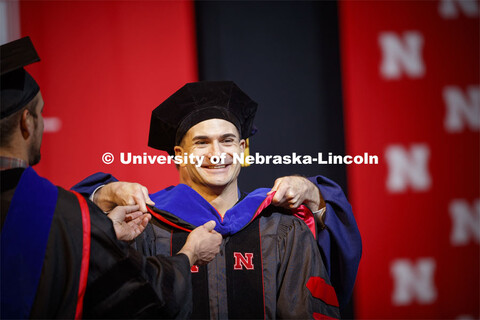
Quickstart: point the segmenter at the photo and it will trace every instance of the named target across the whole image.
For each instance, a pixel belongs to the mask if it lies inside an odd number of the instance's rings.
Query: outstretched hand
[[[301,176],[288,176],[276,179],[274,185],[267,195],[269,195],[276,192],[272,200],[273,205],[290,209],[296,209],[303,203],[313,212],[318,210],[322,207],[323,201],[319,189],[310,181],[306,178]]]
[[[129,241],[134,239],[144,231],[147,225],[151,218],[151,214],[144,214],[140,211],[138,204],[133,206],[118,206],[113,209],[108,215],[108,216],[112,221],[115,232],[118,240]]]
[[[123,182],[117,181],[119,182],[113,182],[106,185],[99,189],[95,194],[93,201],[96,205],[100,207],[104,212],[108,212],[117,206],[127,206],[138,205],[141,212],[147,212],[147,204],[153,206],[155,203],[150,199],[147,188],[137,183]]]

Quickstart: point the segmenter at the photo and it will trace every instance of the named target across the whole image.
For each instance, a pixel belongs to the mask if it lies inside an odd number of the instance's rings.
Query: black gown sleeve
[[[101,318],[185,318],[190,314],[192,307],[192,294],[190,264],[187,256],[183,254],[171,257],[157,256],[146,257],[142,255],[126,243],[116,240],[115,232],[111,220],[93,204],[89,202],[91,213],[92,241],[90,267],[87,292],[85,298],[84,317]]]
[[[313,235],[305,223],[298,219],[287,216],[283,216],[278,228],[277,239],[277,253],[279,257],[279,263],[277,277],[277,317],[285,319],[299,318],[304,319],[320,319],[326,316],[332,318],[340,318],[337,298],[332,287],[319,250]]]
[[[317,241],[324,257],[324,261],[331,280],[337,293],[341,308],[345,307],[348,303],[352,294],[359,265],[362,253],[362,243],[360,233],[353,213],[352,208],[340,186],[328,178],[321,176],[307,178],[318,187],[326,204],[325,222],[326,228],[318,232]]]
[[[90,209],[91,229],[91,250],[87,286],[84,301],[83,318],[185,318],[190,314],[192,295],[190,267],[188,257],[184,255],[169,257],[156,256],[145,257],[133,249],[129,244],[117,240],[111,220],[97,207],[87,200]],[[59,195],[50,233],[41,277],[31,315],[32,318],[73,318],[76,306],[82,251],[82,225],[80,207],[76,198],[72,193],[59,188]]]

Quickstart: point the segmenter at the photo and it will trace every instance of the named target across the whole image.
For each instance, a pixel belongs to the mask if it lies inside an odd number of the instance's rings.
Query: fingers
[[[145,187],[139,184],[135,183],[132,187],[134,190],[133,198],[136,204],[140,205],[140,211],[144,212],[148,212],[146,205],[146,204],[153,205],[155,204],[150,198],[148,194],[148,189]]]
[[[275,205],[280,206],[288,199],[285,199],[285,195],[288,190],[288,186],[285,185],[285,184],[281,184],[277,187],[276,192],[272,200],[272,203]]]
[[[156,204],[151,200],[149,196],[148,189],[146,187],[142,186],[142,192],[144,196],[145,201],[147,204],[152,206]]]
[[[124,209],[122,210],[125,210],[125,213],[128,214],[132,213],[139,210],[139,206],[134,204],[135,205],[121,206],[119,207]]]
[[[278,188],[280,185],[282,181],[282,178],[278,178],[277,180],[276,178],[274,185],[271,190],[266,194],[269,195],[274,192],[278,190]]]
[[[289,176],[287,177],[283,177],[276,180],[274,186],[268,194],[275,192],[275,194],[272,199],[272,204],[276,206],[283,207],[289,209],[295,209],[299,207],[306,199],[306,195],[307,187],[305,181],[310,182],[303,177],[295,176]]]
[[[120,182],[115,182],[105,186],[104,188],[100,189],[101,190],[107,187],[109,192],[108,196],[104,196],[104,201],[118,205],[139,205],[139,209],[143,212],[147,212],[146,204],[153,205],[155,204],[149,197],[147,188],[138,183]]]
[[[147,189],[146,188],[138,184],[135,184],[131,187],[133,187],[133,194],[132,196],[136,204],[138,204],[140,207],[140,211],[145,212],[147,212],[146,201],[146,200],[143,188]]]
[[[125,220],[126,221],[118,221],[114,223],[114,227],[118,240],[129,241],[134,239],[144,231],[149,222],[151,218],[151,214],[144,214],[139,211],[137,211],[129,215],[137,217],[129,221]]]
[[[137,211],[132,212],[127,214],[126,217],[127,219],[132,220],[133,220],[143,215],[143,213],[142,212],[137,210]]]
[[[136,211],[138,211],[139,207],[138,205],[135,205],[131,206],[118,206],[113,209],[108,215],[109,218],[113,221],[124,221],[127,215]]]
[[[187,241],[180,252],[188,255],[191,263],[192,264],[202,265],[207,263],[213,259],[219,251],[222,240],[222,236],[218,232],[214,231],[215,223],[214,221],[210,221],[193,230],[187,238]]]
[[[133,197],[133,201],[140,207],[140,211],[145,212],[147,212],[148,211],[146,205],[145,200],[143,195],[144,194],[140,192],[140,196],[139,194],[134,195]]]
[[[197,254],[197,258],[194,264],[200,265],[204,265],[213,260],[220,250],[220,246],[222,242],[222,236],[218,233],[214,231],[211,231],[205,235],[198,248],[196,252]]]
[[[151,219],[151,215],[149,214],[142,214],[135,219],[129,222],[128,224],[133,224],[133,227],[131,228],[134,228],[136,233],[137,233],[134,238],[143,232]]]
[[[143,222],[146,220],[148,224],[149,220],[150,222],[151,216],[150,214],[146,214],[139,211],[137,211],[135,212],[126,216],[125,222],[133,224],[141,225],[145,223]]]
[[[143,229],[142,231],[143,233],[143,231],[146,227],[151,219],[152,216],[149,214],[145,214],[145,216],[143,217],[141,225]]]
[[[206,230],[210,232],[211,231],[213,231],[216,225],[215,221],[211,220],[209,221],[202,226],[206,229]]]
[[[288,202],[289,208],[294,209],[298,208],[302,203],[302,202],[299,197],[296,197],[294,198],[289,201]]]

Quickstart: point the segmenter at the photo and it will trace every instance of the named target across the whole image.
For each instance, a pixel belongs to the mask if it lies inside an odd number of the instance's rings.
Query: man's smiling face
[[[240,139],[240,135],[236,127],[231,122],[220,119],[210,119],[199,123],[189,129],[183,138],[179,146],[175,146],[175,154],[182,156],[186,153],[204,159],[200,167],[190,163],[180,165],[180,173],[188,185],[196,190],[207,188],[217,191],[221,191],[229,185],[237,180],[240,170],[240,164],[233,161],[233,154],[238,154],[243,152],[245,147],[245,141]],[[217,164],[212,164],[210,160],[212,156],[220,156],[225,153],[224,161]]]

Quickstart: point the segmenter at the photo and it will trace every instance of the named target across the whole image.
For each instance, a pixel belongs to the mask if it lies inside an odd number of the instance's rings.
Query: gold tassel
[[[249,144],[250,146],[249,139],[248,137],[245,141],[245,147],[243,160],[243,164],[240,166],[245,167],[250,166],[250,164],[246,163],[245,158],[250,155],[250,151]]]

